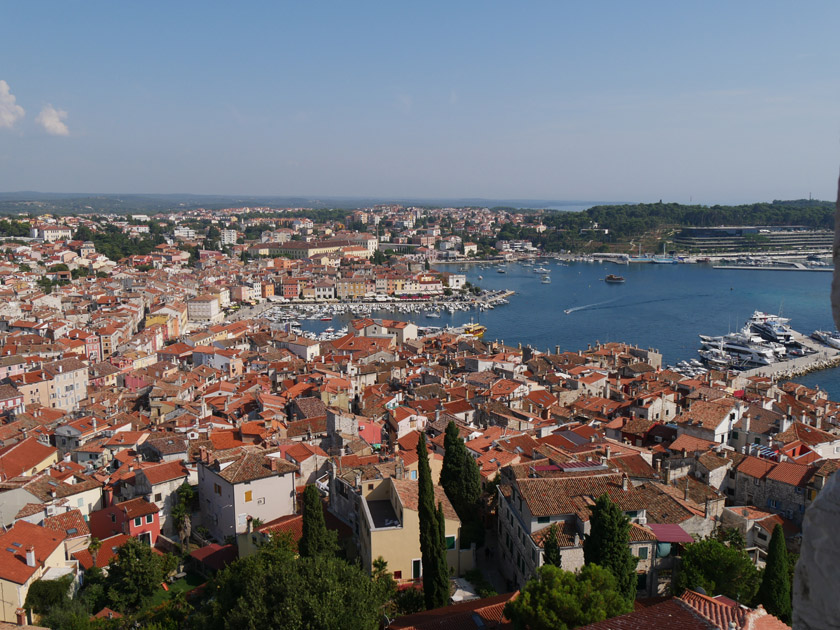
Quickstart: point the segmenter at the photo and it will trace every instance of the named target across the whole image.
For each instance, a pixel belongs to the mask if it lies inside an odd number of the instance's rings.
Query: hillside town
[[[546,540],[554,536],[563,571],[583,570],[594,505],[604,494],[629,520],[629,548],[635,564],[635,597],[648,604],[624,615],[651,628],[677,615],[686,627],[782,628],[787,626],[760,607],[689,589],[674,597],[685,550],[699,540],[735,534],[755,568],[765,568],[774,531],[780,526],[788,553],[798,554],[804,515],[840,464],[840,405],[817,388],[714,370],[695,378],[665,369],[659,352],[625,343],[594,343],[585,350],[544,352],[470,331],[424,331],[406,318],[354,317],[343,334],[321,339],[261,315],[268,306],[358,303],[384,297],[393,301],[475,301],[483,292],[441,263],[485,256],[520,256],[535,251],[531,242],[505,239],[505,224],[546,227],[522,213],[474,208],[428,209],[383,205],[321,220],[261,208],[172,212],[164,215],[15,217],[7,222],[0,263],[0,414],[0,598],[0,621],[12,624],[36,623],[25,603],[32,584],[67,577],[79,590],[92,570],[106,570],[122,546],[135,539],[163,554],[182,554],[169,584],[195,575],[200,585],[232,563],[260,552],[278,534],[301,540],[305,488],[317,488],[327,529],[335,531],[345,556],[372,575],[384,564],[401,590],[422,585],[420,478],[426,458],[432,474],[453,598],[445,618],[431,609],[389,620],[391,628],[509,627],[503,611],[546,563]],[[449,427],[453,427],[481,475],[480,535],[441,482]],[[181,496],[186,485],[196,495],[185,518]],[[126,613],[107,607],[104,618]]]

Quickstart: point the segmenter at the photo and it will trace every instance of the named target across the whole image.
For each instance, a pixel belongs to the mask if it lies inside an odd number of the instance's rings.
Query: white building
[[[244,453],[229,459],[209,461],[206,452],[202,451],[203,458],[198,467],[198,487],[202,522],[218,541],[247,531],[249,519],[258,518],[264,523],[295,512],[295,474],[298,467],[279,456],[272,457],[257,453]]]
[[[220,306],[218,296],[201,295],[192,299],[187,302],[188,310],[188,318],[190,322],[217,324],[222,322],[224,316]]]

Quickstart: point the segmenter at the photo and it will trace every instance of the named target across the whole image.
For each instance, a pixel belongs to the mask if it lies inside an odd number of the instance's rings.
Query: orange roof
[[[65,535],[54,530],[38,526],[25,521],[18,521],[6,532],[0,535],[0,578],[21,585],[27,582],[44,562],[56,549],[63,542]],[[34,546],[35,560],[35,567],[27,566],[26,557],[27,547]]]
[[[30,437],[0,450],[0,481],[26,474],[52,456],[58,452],[56,448],[42,444],[34,437]]]

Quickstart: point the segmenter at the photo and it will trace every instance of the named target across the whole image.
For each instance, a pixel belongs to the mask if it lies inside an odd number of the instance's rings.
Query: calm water
[[[551,284],[544,284],[534,268],[516,264],[504,264],[505,274],[498,274],[498,266],[483,268],[478,265],[441,265],[448,271],[464,271],[470,281],[488,289],[511,289],[517,291],[508,304],[483,313],[471,312],[443,313],[439,319],[414,316],[415,324],[436,326],[459,325],[474,318],[488,327],[485,339],[504,340],[506,344],[529,344],[540,350],[577,350],[597,341],[622,341],[656,349],[662,353],[666,364],[697,357],[699,334],[718,335],[739,329],[755,309],[791,317],[791,327],[807,335],[816,329],[833,329],[829,298],[831,273],[807,272],[716,270],[707,265],[672,265],[640,264],[621,266],[612,264],[574,263],[562,267],[552,260],[540,264],[550,270]],[[835,400],[840,400],[840,368],[810,374],[796,381],[812,386],[819,384]],[[618,285],[607,284],[602,279],[609,273],[625,276],[626,283]]]

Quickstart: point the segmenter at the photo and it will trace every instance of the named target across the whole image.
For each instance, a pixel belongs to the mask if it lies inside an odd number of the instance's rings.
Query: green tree
[[[727,546],[715,539],[705,539],[685,546],[681,567],[674,580],[674,588],[677,594],[687,589],[695,590],[700,587],[710,594],[720,594],[741,602],[751,602],[757,591],[759,583],[759,573],[746,551]]]
[[[558,528],[556,524],[551,524],[543,541],[543,546],[544,552],[543,559],[545,564],[549,564],[557,567],[561,567],[561,557]]]
[[[504,610],[505,616],[512,621],[514,628],[525,630],[565,630],[602,621],[632,611],[633,605],[622,594],[615,578],[610,571],[595,564],[586,564],[578,574],[566,571],[552,565],[544,565],[538,569],[535,577],[530,579],[517,598],[507,604]]]
[[[147,545],[132,536],[119,549],[115,557],[110,563],[107,581],[107,590],[109,598],[120,612],[137,610],[143,606],[159,587],[164,577],[164,560]]]
[[[177,530],[182,554],[185,550],[185,547],[188,543],[190,538],[192,529],[191,516],[196,498],[196,491],[185,481],[177,491],[177,499],[171,510],[173,521]]]
[[[261,628],[271,628],[279,630],[322,629],[374,630],[378,627],[384,605],[383,590],[359,566],[350,564],[334,556],[296,557],[288,539],[272,540],[255,554],[235,562],[217,574],[206,589],[208,598],[202,605],[198,605],[189,625],[196,630],[257,630]]]
[[[30,586],[24,605],[25,609],[38,615],[44,615],[54,607],[60,607],[66,605],[69,600],[70,588],[74,577],[70,575],[53,580],[48,580],[40,579],[36,581]]]
[[[619,591],[631,602],[635,599],[637,580],[635,569],[638,559],[632,555],[629,545],[630,520],[607,495],[603,494],[595,501],[590,519],[590,533],[585,536],[583,547],[585,563],[598,565],[610,571],[616,579]]]
[[[65,604],[51,608],[40,620],[38,625],[56,630],[88,630],[94,627],[94,625],[90,618],[90,612],[80,600],[68,600]]]
[[[53,288],[53,284],[51,280],[46,276],[42,276],[37,282],[40,289],[46,294],[50,294]]]
[[[444,459],[440,479],[440,483],[462,522],[463,544],[467,545],[471,542],[482,543],[484,530],[481,520],[480,501],[482,492],[480,472],[474,458],[469,455],[455,421],[450,421],[445,431],[444,448]]]
[[[440,478],[440,483],[460,518],[464,518],[469,512],[475,509],[481,494],[480,474],[474,460],[468,453],[458,428],[454,421],[450,421],[445,430],[444,445],[444,455]]]
[[[421,433],[417,448],[418,460],[418,510],[423,578],[423,586],[426,608],[431,609],[445,606],[449,597],[449,585],[445,543],[445,539],[443,535],[444,523],[440,521],[439,513],[435,508],[435,494],[428,459],[425,434]]]
[[[782,526],[777,524],[773,531],[769,546],[767,560],[756,599],[757,603],[762,604],[767,611],[789,624],[791,620],[792,609],[791,596],[791,584],[789,574],[789,560]]]
[[[718,527],[716,531],[716,537],[718,541],[736,549],[740,549],[742,550],[746,548],[746,541],[744,536],[738,528],[730,528]]]
[[[313,557],[324,554],[336,555],[338,548],[335,532],[327,530],[323,514],[323,508],[320,494],[316,486],[310,485],[305,488],[303,495],[303,504],[302,535],[298,544],[298,549],[301,556],[308,557]]]

